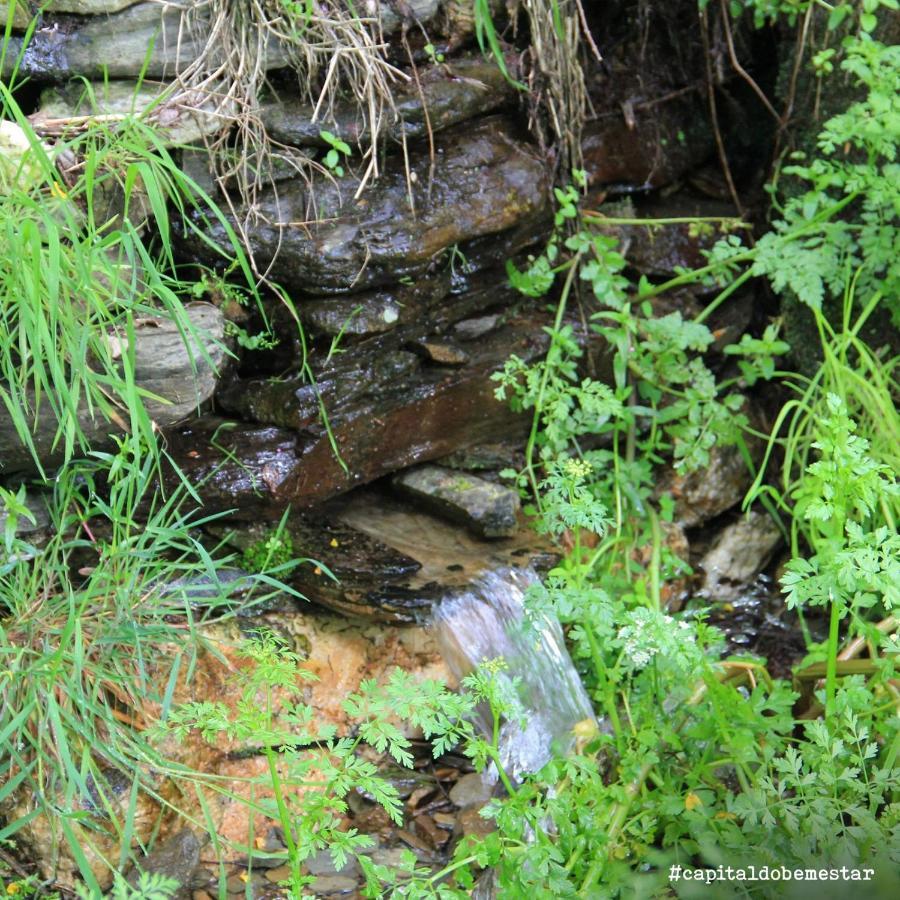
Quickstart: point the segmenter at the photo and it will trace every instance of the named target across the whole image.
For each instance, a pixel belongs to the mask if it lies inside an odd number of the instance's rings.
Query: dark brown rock
[[[443,271],[417,278],[409,284],[399,284],[356,294],[304,299],[297,305],[299,314],[312,333],[326,335],[368,336],[387,332],[399,325],[412,323],[424,317],[427,311],[449,294],[451,287],[451,273],[449,267]]]
[[[368,289],[419,275],[433,266],[447,248],[479,236],[499,233],[542,217],[547,205],[547,176],[545,167],[528,146],[515,140],[512,124],[502,118],[488,118],[477,125],[454,129],[438,137],[434,163],[426,150],[411,155],[408,174],[402,158],[389,159],[380,178],[355,200],[361,179],[353,174],[336,181],[322,179],[311,189],[296,180],[262,191],[255,208],[260,217],[249,231],[250,247],[260,268],[289,289],[323,293]],[[194,235],[183,237],[188,250],[201,260],[215,263],[219,256]],[[211,240],[223,247],[229,246],[223,225],[217,220],[204,224]]]
[[[433,365],[379,342],[368,357],[363,348],[343,368],[326,373],[318,389],[328,412],[331,437],[321,421],[316,390],[295,380],[236,382],[221,394],[224,406],[271,421],[281,428],[251,426],[206,418],[169,433],[169,452],[195,484],[209,509],[237,509],[245,519],[266,510],[271,516],[290,502],[296,508],[306,507],[397,470],[443,456],[459,448],[525,433],[528,421],[495,397],[492,375],[512,353],[531,360],[546,348],[547,313],[543,311],[507,323],[473,347],[470,362],[456,369]],[[345,465],[334,455],[335,445]]]

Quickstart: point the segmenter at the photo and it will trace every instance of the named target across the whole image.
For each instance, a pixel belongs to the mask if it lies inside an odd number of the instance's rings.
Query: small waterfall
[[[524,600],[527,589],[538,580],[532,569],[501,568],[484,574],[469,589],[448,597],[435,607],[432,624],[441,651],[454,675],[461,679],[483,661],[503,657],[508,667],[497,677],[509,679],[519,678],[518,698],[522,706],[524,727],[516,716],[503,723],[500,741],[501,757],[506,773],[518,779],[525,773],[537,771],[555,754],[566,753],[572,746],[574,725],[586,719],[595,720],[592,706],[566,648],[560,623],[553,616],[525,617]],[[485,713],[482,725],[487,734],[490,717]]]

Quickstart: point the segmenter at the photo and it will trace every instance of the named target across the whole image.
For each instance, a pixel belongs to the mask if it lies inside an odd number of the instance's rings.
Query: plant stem
[[[832,717],[834,713],[834,704],[836,689],[839,626],[841,607],[839,599],[831,596],[831,606],[827,655],[826,682],[826,718]]]
[[[551,343],[544,362],[541,381],[535,403],[531,428],[526,448],[526,459],[525,470],[530,481],[538,510],[542,509],[534,467],[534,452],[539,432],[542,407],[551,372],[556,362],[556,336],[560,330],[568,299],[582,252],[580,250],[573,259],[564,283],[555,316],[551,334]]]

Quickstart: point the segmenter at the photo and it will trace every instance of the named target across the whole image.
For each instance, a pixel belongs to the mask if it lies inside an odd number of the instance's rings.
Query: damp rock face
[[[494,61],[479,56],[462,58],[439,66],[431,66],[419,71],[395,91],[393,111],[385,110],[384,135],[395,140],[421,138],[430,132],[435,133],[498,108],[511,99],[514,91]],[[339,106],[329,115],[314,117],[315,107],[300,100],[287,100],[262,104],[260,116],[270,135],[276,140],[299,146],[327,145],[321,134],[324,128],[348,144],[356,144],[368,137],[358,107],[350,105]]]
[[[210,418],[197,420],[169,433],[169,453],[197,487],[208,511],[234,509],[238,518],[273,517],[289,503],[296,509],[306,508],[392,472],[440,457],[467,446],[526,434],[528,421],[495,397],[492,375],[512,352],[527,360],[546,349],[545,313],[540,311],[497,329],[474,347],[469,362],[461,366],[440,365],[404,351],[378,350],[377,359],[402,363],[399,375],[360,384],[344,395],[319,384],[329,417],[329,429],[324,428],[315,394],[308,386],[289,381],[257,380],[230,385],[221,400],[244,416],[275,419],[274,424],[256,425]],[[365,362],[365,350],[355,350],[352,372],[381,371]],[[344,464],[335,456],[335,446]]]
[[[503,118],[491,119],[437,137],[434,165],[427,149],[411,154],[408,173],[402,157],[389,159],[380,178],[357,199],[360,176],[316,182],[312,190],[294,180],[261,192],[255,207],[259,217],[248,233],[249,247],[262,271],[289,289],[316,293],[363,290],[419,276],[449,247],[478,237],[502,232],[542,215],[547,205],[546,168],[529,146],[515,139],[513,125]],[[185,247],[202,260],[215,264],[217,256],[197,236],[186,235]],[[214,220],[204,226],[210,238],[221,247],[229,246],[223,224]]]
[[[530,565],[543,569],[558,559],[551,546],[523,525],[506,536],[485,540],[439,517],[411,506],[394,493],[372,486],[336,499],[308,513],[292,513],[283,524],[295,556],[303,562],[280,576],[308,600],[356,619],[412,625],[428,617],[436,603],[471,584],[493,568],[512,568]],[[272,534],[272,523],[208,523],[206,531],[240,552],[265,540]]]
[[[111,116],[142,116],[166,143],[179,145],[195,143],[222,130],[224,117],[229,113],[222,103],[199,91],[186,91],[123,80],[115,81],[92,82],[88,90],[81,82],[47,89],[42,93],[39,110],[29,118],[32,126],[39,132],[63,127],[66,120],[78,116],[90,115]]]
[[[514,533],[517,527],[517,515],[519,508],[519,498],[515,491],[470,474],[427,464],[404,472],[395,477],[394,485],[403,494],[413,499],[424,507],[450,519],[463,524],[480,536],[487,538],[505,537]]]

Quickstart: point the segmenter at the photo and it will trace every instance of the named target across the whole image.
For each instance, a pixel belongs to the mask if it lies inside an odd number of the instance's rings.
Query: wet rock
[[[308,507],[347,490],[403,468],[440,457],[462,447],[525,433],[528,422],[495,397],[491,376],[512,353],[529,360],[546,348],[545,312],[507,324],[477,344],[467,365],[455,368],[418,364],[415,356],[380,346],[369,362],[361,349],[348,364],[351,372],[334,370],[319,387],[320,394],[296,381],[255,383],[251,393],[246,382],[239,382],[220,395],[221,403],[244,416],[269,417],[300,432],[203,419],[169,433],[169,453],[197,487],[208,510],[236,509],[243,519],[264,513],[271,516],[290,502],[296,508]],[[353,373],[361,366],[373,370],[390,361],[411,362],[419,367],[362,385]],[[319,395],[328,413],[331,436],[320,421]],[[334,389],[342,383],[353,386],[346,396]],[[346,469],[334,454],[337,447]]]
[[[182,829],[137,863],[125,880],[135,889],[142,872],[163,876],[177,882],[178,886],[172,895],[173,900],[189,900],[191,896],[191,887],[192,877],[199,864],[200,844],[197,838],[190,829]]]
[[[313,560],[282,576],[310,601],[346,614],[381,621],[412,623],[427,615],[435,603],[452,591],[464,587],[494,566],[525,565],[535,558],[542,559],[548,550],[529,529],[521,529],[510,537],[483,543],[457,528],[374,490],[358,490],[307,515],[291,514],[285,526],[297,556]],[[240,550],[270,534],[265,525],[258,524],[237,528],[211,524],[206,530]]]
[[[113,14],[81,18],[64,16],[55,23],[56,27],[37,29],[26,46],[18,36],[11,38],[4,61],[3,76],[8,76],[13,64],[17,62],[20,75],[42,82],[64,80],[78,75],[93,78],[130,78],[164,78],[182,71],[199,57],[204,45],[202,37],[182,32],[182,9],[174,5],[142,1]],[[274,61],[284,64],[286,58],[273,53]],[[187,7],[199,5],[199,0],[188,0]]]
[[[12,36],[4,58],[3,76],[7,78],[15,64],[20,76],[32,78],[40,82],[63,81],[73,76],[93,78],[143,78],[162,79],[182,73],[202,55],[210,31],[202,27],[206,20],[206,0],[183,0],[179,3],[139,2],[132,0],[58,0],[51,6],[58,14],[44,16],[44,27],[35,31],[26,46],[22,37]],[[378,0],[367,3],[367,13],[371,13],[372,28],[383,34],[393,32],[407,19],[424,23],[435,16],[440,0],[405,0],[401,15],[394,4]],[[271,38],[264,44],[260,64],[267,69],[285,68],[290,62],[290,48]],[[214,49],[207,66],[211,72],[221,61]],[[67,15],[71,12],[107,12],[111,15]],[[195,27],[186,29],[184,15],[191,15]],[[63,7],[79,6],[83,8],[68,10]]]
[[[730,509],[742,501],[753,480],[751,470],[739,446],[717,443],[709,450],[709,465],[683,475],[671,470],[665,471],[657,482],[656,495],[670,493],[675,502],[675,523],[685,529],[691,529],[711,520]],[[750,423],[758,433],[766,433],[767,427],[758,409],[747,400],[742,410],[750,418]],[[745,434],[744,439],[746,449],[754,466],[759,462],[764,445],[760,439]]]
[[[481,774],[473,772],[462,776],[450,790],[450,800],[461,809],[472,807],[480,808],[490,800],[492,795],[492,787],[484,782]]]
[[[493,315],[484,316],[468,319],[455,324],[453,330],[454,335],[458,340],[465,341],[472,341],[480,338],[494,330],[500,322],[500,317],[497,313]]]
[[[316,878],[310,886],[315,896],[323,897],[327,897],[347,895],[355,892],[358,886],[357,879],[341,875],[333,875],[329,876],[320,876]]]
[[[506,468],[521,469],[524,464],[524,451],[522,445],[516,442],[498,442],[477,445],[456,451],[436,461],[439,465],[454,469],[466,471],[474,471],[487,470],[496,472]]]
[[[212,395],[226,352],[224,345],[224,319],[219,310],[208,304],[192,304],[184,310],[193,333],[189,334],[187,343],[175,323],[165,318],[142,318],[135,322],[134,370],[136,387],[154,396],[144,398],[144,405],[149,416],[161,427],[181,421],[193,413]],[[29,451],[19,440],[8,411],[0,406],[0,471],[33,470],[34,461]],[[44,403],[40,417],[33,425],[32,438],[38,457],[45,466],[60,460],[61,452],[53,446],[58,424],[56,418]],[[84,403],[77,412],[79,426],[95,448],[108,441],[108,435],[119,431],[120,425],[103,419],[98,410],[90,411]],[[110,334],[109,341],[119,343],[125,338]]]
[[[692,528],[707,522],[738,504],[743,498],[752,483],[752,475],[738,448],[734,446],[722,447],[717,445],[710,452],[710,466],[685,475],[672,474],[663,481],[663,490],[668,490],[675,500],[675,521],[685,528]]]
[[[349,877],[359,874],[359,864],[353,857],[349,857],[343,866],[339,870],[335,865],[331,853],[323,849],[305,861],[305,866],[310,874],[318,876],[336,875],[338,874]]]
[[[512,99],[514,91],[494,61],[473,55],[422,69],[397,89],[394,96],[394,110],[385,110],[384,134],[395,140],[418,138],[427,134],[429,128],[434,133],[498,108]],[[299,146],[328,145],[321,135],[323,128],[349,144],[358,144],[366,138],[365,122],[355,104],[341,104],[326,115],[321,114],[314,120],[314,105],[291,99],[262,104],[260,116],[270,135],[276,140]]]
[[[589,92],[595,112],[584,128],[582,142],[583,160],[590,184],[633,191],[659,187],[672,183],[701,164],[714,150],[714,137],[708,121],[708,112],[701,92],[685,86],[693,77],[680,69],[668,41],[666,29],[662,28],[648,34],[640,48],[632,43],[622,43],[604,57],[604,64],[586,72]],[[702,75],[698,70],[698,85]]]
[[[415,826],[418,832],[425,838],[431,849],[438,850],[445,846],[451,837],[449,831],[438,826],[432,817],[427,815],[417,815],[414,819]]]
[[[749,514],[725,527],[699,563],[705,575],[702,591],[704,595],[716,600],[734,600],[763,569],[782,540],[781,532],[767,513],[752,509]]]
[[[400,491],[425,507],[452,520],[463,523],[478,535],[488,538],[504,537],[513,534],[517,527],[517,514],[520,506],[518,494],[511,489],[474,476],[435,466],[429,465],[405,471],[394,478],[394,484]]]
[[[400,325],[415,322],[423,318],[428,311],[447,296],[452,288],[449,268],[422,278],[417,278],[410,284],[401,284],[345,296],[303,299],[297,306],[302,320],[314,334],[368,336],[384,333]]]
[[[414,344],[414,348],[422,354],[429,360],[440,365],[449,366],[461,366],[466,364],[470,358],[466,352],[457,346],[449,342],[437,341],[422,341]]]
[[[738,448],[734,446],[724,447],[717,445],[710,451],[710,466],[685,475],[679,475],[673,472],[667,474],[658,487],[658,493],[670,492],[675,502],[675,519],[683,528],[692,528],[707,522],[738,504],[743,498],[752,483],[752,475]]]
[[[365,532],[325,515],[307,516],[296,514],[287,519],[285,530],[297,556],[312,561],[283,576],[306,597],[327,607],[359,615],[370,615],[380,618],[404,618],[410,622],[418,611],[427,610],[441,590],[409,588],[422,563]],[[241,551],[266,538],[270,531],[263,524],[231,531],[212,525],[209,530]],[[395,611],[393,617],[386,614],[391,610]]]
[[[297,180],[261,192],[255,210],[260,217],[249,233],[250,246],[259,267],[288,288],[308,292],[357,291],[394,282],[401,278],[417,276],[429,269],[447,248],[479,236],[499,233],[541,216],[547,204],[545,167],[528,146],[515,140],[512,124],[503,119],[488,119],[475,126],[455,129],[437,137],[434,162],[426,151],[410,154],[408,174],[402,158],[389,159],[380,178],[355,200],[361,177],[350,174],[337,181],[321,179],[311,189]],[[184,236],[185,247],[199,259],[214,263],[220,257],[193,234]],[[222,247],[229,245],[223,224],[216,219],[205,226],[212,241]]]

